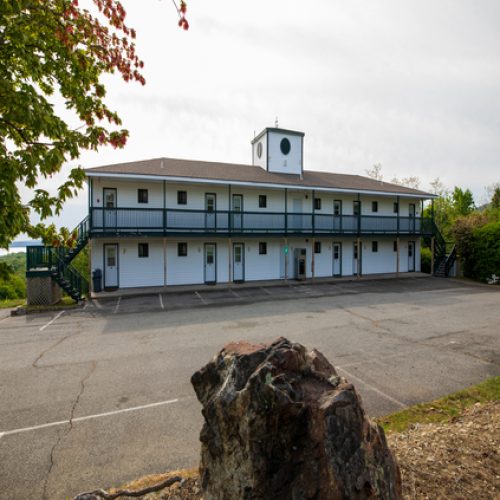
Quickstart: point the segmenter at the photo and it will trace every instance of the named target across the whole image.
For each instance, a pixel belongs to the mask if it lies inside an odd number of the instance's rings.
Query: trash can
[[[102,288],[102,273],[101,269],[95,269],[92,274],[93,284],[93,291],[96,292],[101,292]]]

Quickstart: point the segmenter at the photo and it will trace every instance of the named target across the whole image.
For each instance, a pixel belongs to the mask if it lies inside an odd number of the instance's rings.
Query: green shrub
[[[426,247],[422,247],[421,250],[421,272],[428,273],[429,273],[430,275],[431,271],[432,253],[430,248]]]
[[[500,222],[492,222],[473,230],[472,253],[472,265],[473,277],[484,281],[493,274],[500,275]]]

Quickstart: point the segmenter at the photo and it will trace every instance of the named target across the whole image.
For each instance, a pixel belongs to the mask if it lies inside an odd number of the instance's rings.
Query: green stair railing
[[[27,251],[26,268],[27,276],[42,272],[49,272],[52,277],[73,299],[78,301],[88,295],[89,291],[89,281],[77,271],[70,263],[86,245],[89,239],[90,231],[89,217],[87,216],[75,229],[71,234],[75,234],[74,246],[70,247],[62,246],[58,247],[48,246],[28,246]]]

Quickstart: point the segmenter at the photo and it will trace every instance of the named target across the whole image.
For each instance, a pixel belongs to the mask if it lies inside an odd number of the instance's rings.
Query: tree
[[[420,189],[420,179],[416,176],[411,176],[409,177],[400,179],[396,177],[394,177],[391,181],[391,183],[399,185],[408,187],[416,190]]]
[[[366,169],[365,171],[368,177],[381,181],[383,180],[382,169],[382,165],[380,163],[374,164],[371,169]]]
[[[500,186],[498,187],[496,187],[491,198],[491,207],[495,210],[499,210],[500,208]]]
[[[134,39],[136,33],[125,24],[126,13],[118,0],[94,0],[95,12],[80,8],[77,0],[0,0],[0,248],[5,248],[19,232],[26,232],[33,237],[41,237],[46,229],[41,225],[34,227],[30,224],[30,211],[34,211],[44,218],[60,213],[64,201],[73,196],[83,183],[84,177],[82,168],[73,168],[66,182],[59,186],[55,196],[37,187],[39,177],[49,178],[60,171],[65,161],[78,159],[81,150],[98,148],[107,144],[117,147],[124,147],[129,132],[119,128],[121,121],[117,113],[109,109],[104,100],[106,92],[100,80],[102,74],[118,72],[126,82],[133,80],[144,84],[145,80],[140,72],[143,64],[136,54]],[[33,196],[27,205],[22,204],[17,184],[24,184],[32,190]],[[65,120],[54,110],[57,99],[63,99],[71,117]],[[69,124],[74,121],[78,123],[75,128]],[[179,12],[184,19],[185,8]]]
[[[455,216],[465,216],[469,214],[474,210],[475,206],[472,193],[469,189],[463,190],[459,187],[455,187],[451,197],[452,200],[452,204]]]

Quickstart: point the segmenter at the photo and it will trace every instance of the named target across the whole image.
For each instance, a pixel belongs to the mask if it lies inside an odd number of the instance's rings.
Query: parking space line
[[[270,291],[263,287],[259,288],[265,293],[269,295],[273,295],[272,294]]]
[[[39,331],[43,331],[49,326],[57,320],[65,311],[63,311],[65,310],[61,311],[53,318],[47,323],[44,326],[40,327]]]
[[[164,310],[164,306],[162,298],[162,294],[160,293],[158,294],[159,298],[160,305],[162,310]]]
[[[72,423],[116,415],[124,413],[153,408],[179,402],[179,398],[169,400],[133,407],[97,414],[73,418],[71,421]],[[63,420],[29,427],[0,432],[0,439],[5,436],[19,434],[25,432],[33,431],[53,427],[70,424],[70,420]],[[181,398],[185,400],[190,398]]]
[[[95,307],[100,310],[102,309],[102,307],[99,303],[97,299],[93,299],[92,302]]]
[[[389,400],[397,405],[402,408],[406,408],[408,406],[389,395],[384,393],[374,386],[357,377],[346,370],[344,368],[336,367],[341,371],[345,373],[349,378],[349,379],[353,379],[364,385],[384,398]]]
[[[207,301],[200,295],[198,291],[195,291],[195,294],[200,300],[203,304],[207,304]]]
[[[231,288],[229,289],[232,294],[237,298],[240,299],[241,297],[238,293]]]
[[[120,304],[121,300],[122,296],[118,297],[118,300],[116,304],[115,308],[113,312],[113,314],[116,314],[118,311]]]

